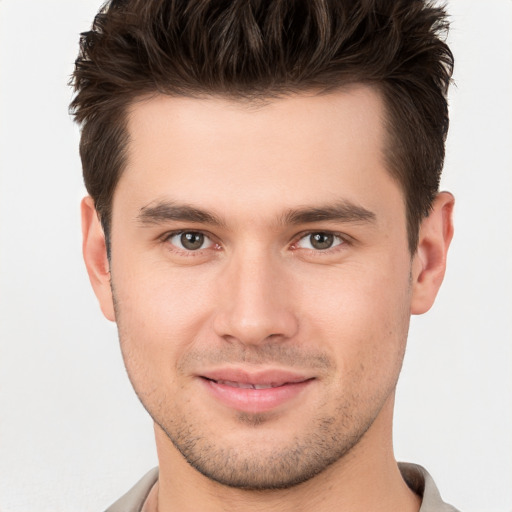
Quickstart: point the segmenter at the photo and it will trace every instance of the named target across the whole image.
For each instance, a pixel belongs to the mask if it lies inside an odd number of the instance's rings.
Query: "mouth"
[[[298,382],[285,382],[277,383],[273,382],[269,383],[258,383],[242,382],[223,380],[219,380],[209,379],[205,377],[204,378],[218,384],[235,388],[248,389],[256,389],[258,390],[275,388],[284,386],[290,384],[295,384]]]
[[[209,393],[219,402],[228,408],[249,413],[258,413],[267,412],[282,407],[295,400],[311,386],[315,378],[286,371],[272,370],[249,373],[242,370],[230,369],[215,370],[200,376]]]

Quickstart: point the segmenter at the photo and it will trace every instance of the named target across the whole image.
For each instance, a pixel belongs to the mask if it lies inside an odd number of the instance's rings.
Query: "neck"
[[[393,402],[392,396],[371,427],[355,447],[342,458],[308,481],[285,490],[254,491],[227,487],[205,477],[187,463],[159,427],[155,427],[160,470],[159,481],[150,494],[144,510],[148,512],[170,512],[174,510],[185,512],[204,510],[211,512],[229,512],[233,511],[256,512],[268,511],[283,512],[303,512],[314,510],[318,512],[344,511],[361,512],[371,510],[377,512],[390,512],[398,510],[405,512],[418,512],[422,500],[407,487],[403,480],[393,455],[391,426]]]

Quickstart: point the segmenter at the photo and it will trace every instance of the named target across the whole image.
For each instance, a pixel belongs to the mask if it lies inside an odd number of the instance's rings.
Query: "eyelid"
[[[201,229],[178,229],[166,232],[157,238],[162,242],[167,243],[175,248],[175,250],[187,254],[201,253],[202,251],[210,249],[213,245],[218,250],[222,249],[222,247],[215,236],[209,232]],[[316,253],[323,254],[334,251],[341,246],[352,245],[354,242],[353,238],[345,233],[330,230],[320,229],[313,229],[301,232],[292,239],[290,246],[293,250],[303,249],[303,248],[297,246],[298,242],[310,235],[319,233],[332,235],[340,239],[341,243],[329,248],[316,250],[312,249],[304,249]],[[170,239],[175,236],[183,234],[184,233],[197,233],[201,234],[211,242],[208,247],[195,250],[188,250],[184,248],[181,248],[170,242]]]
[[[208,232],[200,229],[179,229],[167,232],[160,236],[159,238],[162,242],[167,243],[173,247],[176,252],[180,252],[187,255],[198,254],[213,247],[220,249],[220,244],[216,240],[214,236]],[[185,233],[195,233],[203,235],[205,239],[209,240],[210,244],[206,247],[201,248],[196,250],[191,250],[177,246],[170,241],[173,237],[178,236]]]
[[[347,234],[335,231],[322,229],[315,229],[302,232],[295,236],[291,244],[292,250],[297,250],[301,249],[309,251],[316,253],[323,254],[333,251],[337,250],[341,246],[350,245],[353,243],[353,239]],[[306,237],[313,235],[314,234],[322,234],[331,235],[340,239],[342,242],[326,249],[308,249],[297,247],[297,244]]]

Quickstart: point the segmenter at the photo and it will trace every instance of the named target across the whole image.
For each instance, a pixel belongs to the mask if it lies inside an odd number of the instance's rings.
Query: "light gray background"
[[[71,94],[66,85],[77,50],[78,33],[87,29],[100,3],[95,0],[0,0],[1,103],[0,150],[0,511],[5,512],[101,511],[156,463],[151,424],[130,387],[119,353],[115,328],[101,316],[81,262],[79,201],[84,193],[77,150],[78,132],[66,113]],[[508,512],[512,510],[512,71],[512,0],[452,0],[449,5],[453,26],[450,39],[456,58],[456,86],[450,93],[452,119],[443,186],[457,195],[456,228],[446,279],[435,307],[427,315],[413,319],[408,351],[398,393],[394,440],[398,458],[424,464],[434,476],[445,499],[467,512]]]

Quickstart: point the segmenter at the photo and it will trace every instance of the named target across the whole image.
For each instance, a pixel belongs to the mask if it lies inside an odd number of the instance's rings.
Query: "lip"
[[[225,368],[208,371],[198,376],[209,393],[220,402],[229,408],[248,413],[261,413],[273,410],[293,400],[313,383],[313,377],[285,370],[273,369],[268,369],[250,372],[243,369],[231,368]]]

